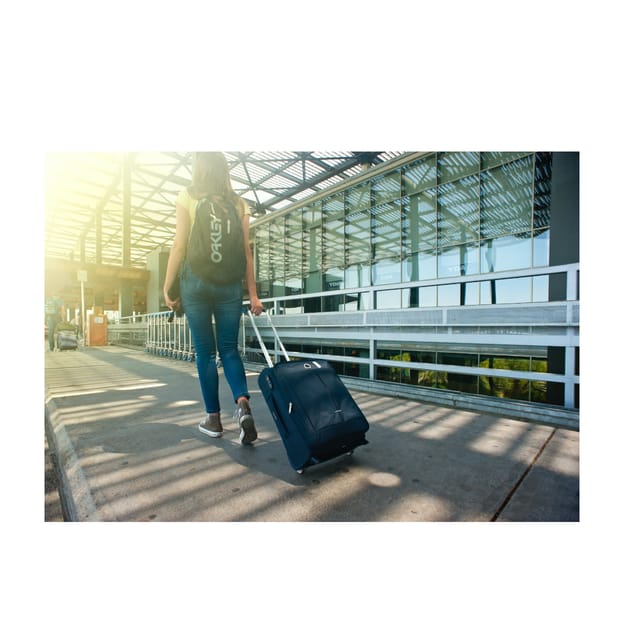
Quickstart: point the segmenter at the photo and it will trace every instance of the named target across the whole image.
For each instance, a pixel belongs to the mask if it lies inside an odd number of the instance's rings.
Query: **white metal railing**
[[[330,297],[338,295],[355,295],[365,293],[371,294],[371,301],[376,292],[435,287],[456,284],[465,284],[506,280],[528,277],[532,277],[563,273],[567,274],[567,282],[564,300],[571,301],[577,300],[578,286],[579,263],[572,264],[495,272],[488,272],[472,275],[443,277],[432,279],[348,288],[329,291],[306,293],[297,293],[292,295],[268,297],[262,298],[263,303],[273,303],[276,314],[280,314],[282,306],[285,302],[289,303],[293,300],[302,300],[315,298]],[[485,307],[490,305],[478,305]]]
[[[361,365],[368,373],[368,379],[374,381],[377,366],[468,375],[510,378],[564,384],[564,408],[575,409],[575,388],[579,383],[579,376],[575,370],[575,356],[579,343],[578,263],[567,265],[382,285],[342,290],[266,298],[262,299],[284,341],[308,343],[334,339],[350,340],[367,343],[368,357],[324,355],[327,360]],[[286,303],[299,299],[366,292],[374,294],[378,291],[477,282],[566,273],[566,300],[557,302],[479,305],[331,312],[286,314]],[[445,351],[445,345],[470,343],[483,345],[546,347],[556,346],[565,348],[564,373],[526,371],[380,359],[376,357],[376,344],[381,341],[398,343],[409,342],[439,343]],[[170,311],[121,318],[120,324],[109,326],[109,339],[113,342],[134,331],[146,351],[155,355],[191,361],[196,358],[186,316],[176,319]],[[247,346],[247,329],[243,318],[240,339],[244,359],[262,361],[259,348]],[[318,352],[289,351],[290,355],[301,358],[318,357]],[[274,360],[279,361],[280,352],[274,346]]]

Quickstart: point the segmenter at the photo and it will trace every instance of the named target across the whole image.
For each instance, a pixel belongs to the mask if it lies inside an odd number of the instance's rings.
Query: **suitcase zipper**
[[[339,406],[335,399],[334,395],[331,393],[331,389],[325,382],[321,376],[319,376],[320,381],[323,385],[327,391],[327,394],[331,400],[333,404],[335,410],[334,410],[333,414],[342,414],[343,410]],[[322,368],[319,364],[314,361],[313,363],[321,370]],[[344,423],[344,416],[340,415],[340,416]]]

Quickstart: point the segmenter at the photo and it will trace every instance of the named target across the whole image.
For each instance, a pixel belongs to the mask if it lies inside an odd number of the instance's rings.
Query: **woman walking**
[[[211,437],[220,437],[223,433],[220,412],[216,350],[220,357],[225,375],[237,406],[235,414],[240,428],[240,442],[248,445],[257,439],[257,432],[249,404],[249,395],[244,366],[237,347],[240,318],[242,311],[242,278],[246,279],[252,313],[259,316],[264,309],[257,295],[252,256],[249,243],[249,212],[247,204],[232,190],[227,162],[221,152],[195,152],[193,160],[192,184],[178,195],[176,207],[176,233],[169,257],[163,290],[166,305],[173,310],[180,302],[185,311],[194,342],[198,375],[204,404],[207,415],[199,424],[199,431]],[[169,295],[178,278],[180,285],[180,297]],[[234,250],[234,231],[237,227],[238,248]],[[215,319],[215,334],[212,325],[212,314]]]

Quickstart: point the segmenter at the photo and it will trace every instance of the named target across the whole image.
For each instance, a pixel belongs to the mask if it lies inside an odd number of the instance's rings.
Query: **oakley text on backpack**
[[[187,262],[195,274],[207,282],[218,284],[228,284],[242,279],[245,273],[246,263],[242,222],[236,211],[233,203],[219,198],[210,198],[206,197],[199,200],[196,210],[195,220],[191,230],[187,252]]]

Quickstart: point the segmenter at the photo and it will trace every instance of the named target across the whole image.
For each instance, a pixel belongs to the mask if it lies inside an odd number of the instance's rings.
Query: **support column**
[[[103,214],[102,208],[98,208],[95,213],[95,239],[96,245],[95,249],[96,255],[96,264],[102,264],[102,212]]]
[[[129,281],[122,281],[119,288],[118,306],[121,318],[131,316],[133,315],[133,284]]]
[[[122,176],[123,186],[123,201],[122,224],[122,266],[127,267],[131,267],[131,182],[132,160],[132,154],[126,152],[123,159],[123,172]]]
[[[122,174],[123,194],[122,229],[122,267],[131,267],[131,187],[132,153],[125,153],[123,159],[123,170]],[[121,281],[119,289],[119,307],[120,317],[124,317],[131,316],[133,312],[133,287],[131,282],[125,281]]]
[[[579,262],[579,152],[559,152],[552,155],[551,200],[551,224],[549,266],[575,263]],[[564,375],[572,375],[574,371],[575,348],[567,349],[563,347],[550,347],[548,351],[548,372]],[[576,284],[570,281],[568,286],[566,274],[550,274],[549,279],[549,301],[558,301],[572,299],[576,294]],[[575,396],[573,385],[549,382],[547,395],[550,402],[569,408],[575,408]]]

